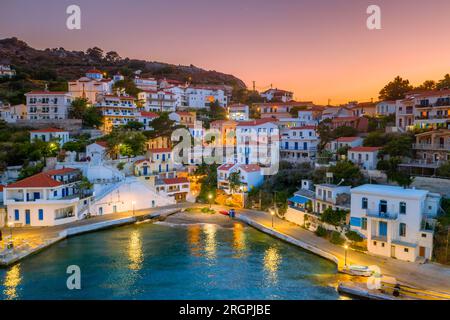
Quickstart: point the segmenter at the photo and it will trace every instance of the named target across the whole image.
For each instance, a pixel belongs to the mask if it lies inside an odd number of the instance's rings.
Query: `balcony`
[[[362,209],[365,211],[365,214],[367,217],[380,219],[387,220],[396,220],[398,217],[398,213],[386,212],[382,212],[375,210]]]
[[[418,143],[415,143],[411,145],[413,149],[422,150],[439,150],[446,151],[450,150],[450,144],[440,144],[422,143],[416,144]]]

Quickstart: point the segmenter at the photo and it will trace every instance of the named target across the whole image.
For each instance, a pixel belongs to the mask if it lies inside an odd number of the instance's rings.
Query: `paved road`
[[[347,256],[347,264],[368,265],[377,265],[381,270],[382,274],[388,276],[396,278],[399,282],[419,288],[442,292],[450,294],[450,267],[434,263],[427,263],[423,264],[406,262],[390,258],[375,256],[359,252],[353,250],[349,250]],[[276,230],[297,239],[328,252],[339,258],[340,265],[344,265],[345,251],[343,247],[335,245],[323,238],[318,237],[312,232],[306,230],[290,222],[280,219],[274,216],[274,226]],[[237,214],[242,214],[267,227],[271,228],[272,217],[269,213],[252,210],[241,209],[237,210]]]

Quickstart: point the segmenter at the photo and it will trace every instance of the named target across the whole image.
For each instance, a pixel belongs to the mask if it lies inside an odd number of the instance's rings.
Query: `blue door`
[[[379,224],[379,232],[380,236],[387,236],[387,223],[385,222],[380,221]]]
[[[64,187],[62,190],[62,197],[65,197],[66,196]]]
[[[307,142],[304,142],[303,145],[303,149],[306,150],[307,150]]]
[[[163,154],[162,157],[162,161],[165,161],[165,154]]]
[[[38,216],[39,220],[42,220],[40,221],[44,220],[44,214],[43,209],[39,209],[38,212]]]
[[[295,150],[298,150],[298,142],[295,142]]]
[[[162,172],[162,168],[160,163],[159,168],[159,172]]]
[[[148,168],[149,167],[145,166],[143,168],[143,174],[146,176],[148,173]]]
[[[30,210],[26,209],[28,210],[25,210],[25,223],[26,225],[30,225],[31,221],[30,223]]]
[[[34,192],[34,200],[36,200],[40,199],[40,193],[38,192]]]
[[[285,149],[287,149],[288,151],[289,147],[289,143],[287,142],[285,142]]]

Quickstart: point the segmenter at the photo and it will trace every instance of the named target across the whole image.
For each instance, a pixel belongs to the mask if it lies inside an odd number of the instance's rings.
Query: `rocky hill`
[[[75,79],[81,76],[88,70],[94,67],[106,72],[111,76],[117,72],[121,73],[126,76],[130,76],[137,71],[144,77],[148,76],[158,78],[164,78],[182,81],[190,81],[194,84],[224,84],[239,89],[245,88],[245,83],[241,80],[232,75],[222,73],[215,71],[208,71],[192,65],[188,66],[168,64],[167,63],[126,58],[123,58],[115,51],[105,52],[98,47],[90,48],[85,51],[69,51],[62,48],[54,48],[42,50],[34,49],[24,42],[16,38],[0,39],[0,63],[7,63],[12,65],[18,75],[10,89],[22,91],[32,88],[41,86],[43,81],[47,82],[56,89],[63,87],[64,82]],[[0,90],[0,99],[9,100],[11,93],[3,80]]]

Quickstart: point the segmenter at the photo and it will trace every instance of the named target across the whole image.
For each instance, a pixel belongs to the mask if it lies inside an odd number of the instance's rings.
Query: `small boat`
[[[222,210],[218,212],[220,213],[220,214],[228,216],[229,214],[229,212],[224,210]]]
[[[367,266],[355,265],[352,265],[344,267],[344,272],[352,275],[369,277],[370,276],[372,275],[373,271]]]

